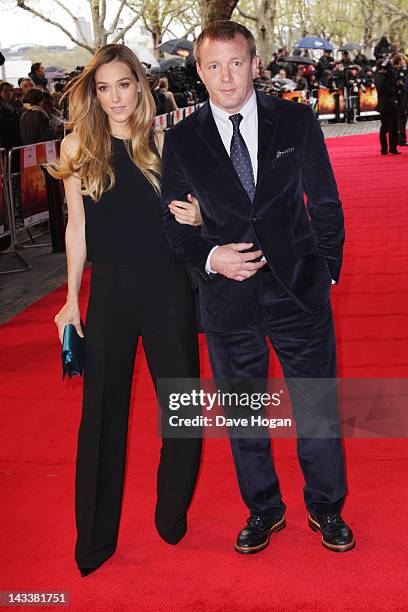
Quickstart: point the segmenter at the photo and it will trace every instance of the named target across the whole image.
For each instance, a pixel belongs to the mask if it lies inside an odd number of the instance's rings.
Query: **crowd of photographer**
[[[383,37],[374,49],[374,58],[368,58],[359,51],[352,59],[347,49],[343,51],[340,59],[335,59],[332,51],[325,50],[316,63],[309,56],[308,50],[295,49],[290,57],[286,49],[279,49],[268,64],[261,60],[258,77],[254,80],[256,88],[270,94],[277,94],[290,91],[307,91],[310,103],[316,99],[319,88],[334,91],[344,90],[350,102],[345,120],[352,122],[356,114],[354,106],[360,89],[376,88],[378,95],[378,110],[381,120],[380,140],[382,153],[398,153],[396,146],[407,146],[406,129],[408,106],[408,71],[406,58],[401,49]],[[18,88],[5,81],[0,82],[0,147],[9,148],[63,137],[63,121],[67,114],[67,108],[60,101],[66,83],[82,71],[81,66],[65,78],[54,81],[51,92],[43,65],[39,63],[34,63],[29,74],[19,79]],[[145,66],[155,101],[158,115],[169,113],[174,110],[196,104],[206,99],[206,90],[197,75],[194,64],[183,65],[160,71]]]
[[[261,62],[260,74],[256,80],[258,88],[271,93],[277,93],[291,91],[308,91],[311,98],[316,98],[319,89],[326,89],[330,91],[344,90],[350,102],[347,117],[348,122],[354,122],[359,89],[365,90],[376,88],[378,96],[378,110],[381,120],[381,129],[380,136],[382,153],[397,153],[396,146],[407,146],[406,128],[408,109],[408,73],[407,60],[402,50],[395,44],[390,44],[386,37],[382,37],[374,50],[374,58],[368,58],[359,51],[352,59],[348,50],[342,52],[341,59],[336,60],[331,50],[326,50],[316,64],[311,61],[307,49],[302,56],[300,50],[295,50],[290,57],[286,49],[279,49],[267,66]],[[387,132],[389,136],[389,145],[387,141]]]
[[[45,77],[44,67],[39,63],[34,63],[28,76],[19,79],[17,88],[6,81],[0,82],[0,147],[7,149],[18,146],[62,138],[64,130],[63,121],[63,112],[59,109],[59,104],[62,93],[56,90],[49,92],[48,81]]]

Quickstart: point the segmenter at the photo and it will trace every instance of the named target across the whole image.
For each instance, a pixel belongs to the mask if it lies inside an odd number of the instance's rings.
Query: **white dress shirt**
[[[255,90],[250,98],[238,113],[243,116],[239,128],[249,152],[252,166],[255,183],[256,185],[258,164],[258,116]],[[233,127],[232,123],[229,119],[231,113],[225,111],[218,107],[210,99],[209,103],[216,125],[227,153],[230,155],[230,150],[233,133]]]
[[[239,111],[243,118],[239,128],[249,152],[252,166],[255,184],[256,186],[258,165],[258,117],[256,95],[254,90],[251,97]],[[233,127],[232,123],[229,119],[231,113],[224,111],[213,103],[210,98],[209,103],[220,137],[229,156],[233,131]],[[207,258],[205,269],[207,273],[216,273],[211,269],[210,264],[211,255],[218,246],[218,245],[211,249]]]

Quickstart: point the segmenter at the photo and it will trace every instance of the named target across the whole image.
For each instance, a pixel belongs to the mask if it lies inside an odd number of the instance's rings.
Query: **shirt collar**
[[[256,95],[255,90],[253,90],[252,96],[238,112],[243,116],[243,121],[250,117],[254,113],[255,113],[257,108]],[[232,125],[229,119],[231,113],[225,111],[220,108],[213,103],[210,98],[209,102],[211,110],[213,114],[214,118],[227,124]]]

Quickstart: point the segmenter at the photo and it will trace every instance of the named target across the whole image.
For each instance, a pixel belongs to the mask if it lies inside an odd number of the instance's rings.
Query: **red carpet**
[[[302,498],[302,480],[291,439],[274,441],[274,450],[287,510],[287,529],[273,536],[268,550],[248,558],[235,554],[232,543],[247,514],[239,496],[227,440],[207,440],[199,485],[190,511],[188,536],[175,548],[165,544],[156,535],[153,523],[155,476],[159,447],[156,431],[154,398],[143,355],[139,354],[133,394],[127,476],[118,553],[94,574],[82,580],[73,561],[74,538],[73,483],[77,428],[79,423],[81,383],[77,380],[62,384],[59,351],[53,317],[64,301],[64,287],[35,304],[0,329],[1,405],[1,442],[0,473],[2,497],[0,591],[68,591],[71,610],[216,611],[247,611],[408,610],[408,566],[407,526],[408,454],[406,440],[346,440],[346,449],[350,495],[343,514],[356,532],[357,548],[346,554],[334,554],[320,547],[318,536],[308,529]],[[346,257],[340,286],[333,289],[341,377],[408,377],[408,253],[408,151],[399,157],[380,157],[377,135],[332,138],[328,143],[345,211],[347,230]],[[202,337],[203,374],[210,375],[205,345]],[[88,276],[84,284],[84,303]]]

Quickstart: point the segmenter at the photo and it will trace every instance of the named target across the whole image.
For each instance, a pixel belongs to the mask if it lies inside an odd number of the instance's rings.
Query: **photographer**
[[[384,58],[391,55],[393,51],[391,44],[390,44],[385,36],[383,36],[375,47],[374,50],[374,56],[376,60]]]
[[[354,123],[356,115],[358,111],[359,92],[359,88],[362,84],[362,81],[360,77],[360,67],[357,65],[350,65],[346,71],[347,75],[346,79],[347,101],[347,123]]]
[[[173,93],[175,102],[177,107],[181,108],[196,104],[206,100],[207,96],[205,88],[199,78],[196,71],[195,65],[187,63],[185,66],[170,68],[161,74],[161,78],[166,77],[168,82],[168,91]]]
[[[378,101],[377,110],[379,111],[381,121],[380,134],[381,154],[385,155],[389,152],[395,155],[401,154],[397,149],[398,135],[398,117],[397,94],[397,78],[392,64],[388,58],[377,60],[377,71],[375,77],[375,84],[378,94]],[[388,143],[387,140],[387,133],[388,135]]]
[[[361,82],[365,89],[366,90],[375,87],[374,80],[374,74],[372,69],[371,66],[367,66],[364,70],[361,75]]]
[[[323,54],[320,58],[317,63],[316,68],[319,80],[320,82],[323,76],[323,75],[328,69],[330,72],[334,65],[335,61],[331,50],[325,49],[324,50]]]
[[[407,113],[408,99],[406,86],[407,72],[405,61],[402,55],[397,54],[392,57],[391,62],[395,71],[396,83],[396,93],[398,117],[398,146],[407,146],[406,133]]]
[[[32,64],[31,70],[28,76],[29,76],[35,86],[47,91],[48,91],[48,81],[45,75],[45,71],[44,66],[39,62],[35,62],[37,63]]]
[[[331,76],[329,80],[331,88],[334,89],[340,89],[345,87],[346,83],[346,77],[344,67],[341,62],[335,62],[333,72],[332,70]]]
[[[21,145],[20,129],[19,128],[20,115],[14,103],[13,85],[3,80],[0,84],[0,147],[8,149]]]

